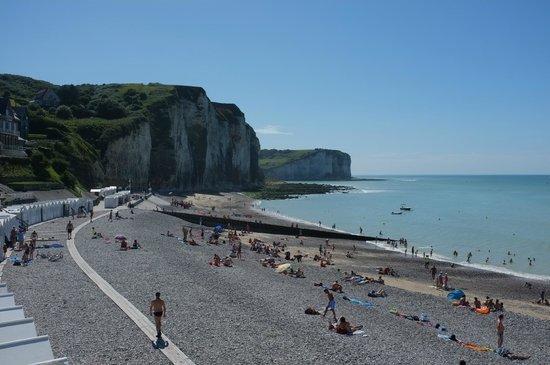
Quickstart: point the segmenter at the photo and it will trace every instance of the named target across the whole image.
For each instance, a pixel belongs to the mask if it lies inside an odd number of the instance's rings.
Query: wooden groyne
[[[184,212],[162,211],[162,213],[177,217],[191,223],[200,224],[209,227],[214,227],[221,224],[225,229],[230,225],[231,229],[244,230],[248,228],[253,232],[296,236],[315,237],[329,239],[340,239],[360,241],[381,240],[386,240],[379,238],[366,236],[337,231],[324,230],[305,227],[293,227],[282,225],[228,218],[210,216]]]

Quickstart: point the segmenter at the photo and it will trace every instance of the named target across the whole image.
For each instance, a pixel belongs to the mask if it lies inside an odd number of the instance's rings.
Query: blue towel
[[[359,305],[367,308],[371,308],[375,305],[373,303],[369,302],[354,298],[348,298],[351,303],[355,305]]]

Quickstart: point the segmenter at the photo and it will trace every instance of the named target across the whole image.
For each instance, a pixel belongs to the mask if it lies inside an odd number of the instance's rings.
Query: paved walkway
[[[80,229],[91,222],[87,221],[74,228],[73,239],[67,240],[67,247],[73,259],[81,269],[130,319],[132,319],[151,341],[155,341],[157,332],[154,324],[150,322],[148,318],[117,291],[95,271],[89,266],[79,253],[74,242],[74,238]],[[169,346],[161,350],[166,357],[174,364],[189,365],[195,365],[168,337],[164,336],[165,340],[169,342]],[[96,220],[109,214],[104,213],[93,219]]]

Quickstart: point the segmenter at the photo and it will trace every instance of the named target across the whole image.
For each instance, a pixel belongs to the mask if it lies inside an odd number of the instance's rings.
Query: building
[[[21,129],[22,123],[20,118],[16,111],[15,103],[8,97],[2,97],[0,100],[0,156],[19,157],[26,157],[26,153],[24,152],[25,140],[21,136]],[[28,121],[25,112],[25,119],[28,126]]]
[[[57,107],[60,103],[60,99],[57,95],[53,90],[49,88],[44,88],[46,89],[42,89],[36,93],[33,102],[37,103],[39,105],[44,108]]]

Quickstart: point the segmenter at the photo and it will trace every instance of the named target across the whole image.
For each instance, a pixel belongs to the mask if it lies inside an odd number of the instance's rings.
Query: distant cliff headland
[[[284,150],[269,149],[260,151],[260,165],[266,178],[281,180],[297,181],[318,180],[351,180],[351,158],[349,154],[335,150],[323,149],[301,150]]]
[[[155,189],[169,191],[210,191],[251,189],[261,186],[263,180],[259,165],[259,141],[254,131],[245,121],[244,115],[236,105],[211,102],[201,87],[148,84],[58,85],[22,76],[2,74],[0,78],[0,92],[3,102],[3,112],[10,117],[10,130],[2,131],[5,138],[0,146],[0,182],[18,190],[63,187],[76,191],[103,184],[112,184],[144,189],[150,186]]]

